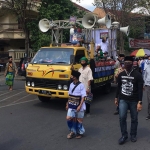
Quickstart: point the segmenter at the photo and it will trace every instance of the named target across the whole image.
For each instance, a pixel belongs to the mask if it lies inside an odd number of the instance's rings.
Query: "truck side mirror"
[[[74,55],[70,55],[70,64],[74,64],[75,60],[75,56]]]

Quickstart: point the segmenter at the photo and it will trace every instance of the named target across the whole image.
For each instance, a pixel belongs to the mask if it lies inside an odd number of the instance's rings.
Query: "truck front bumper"
[[[25,86],[26,90],[27,93],[36,95],[41,96],[49,97],[58,98],[68,98],[68,91],[60,90],[48,89],[42,88],[38,88]]]

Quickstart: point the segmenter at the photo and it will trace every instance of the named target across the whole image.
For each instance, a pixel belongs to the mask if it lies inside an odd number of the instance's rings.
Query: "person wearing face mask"
[[[88,65],[88,59],[85,57],[83,57],[80,59],[82,67],[79,69],[79,71],[81,74],[79,78],[79,81],[84,84],[86,91],[87,95],[90,94],[91,90],[91,81],[93,80],[92,71]],[[89,117],[90,115],[90,104],[88,103],[86,103],[86,116]]]
[[[128,139],[127,124],[127,120],[126,122],[128,109],[130,110],[131,118],[131,131],[130,129],[131,142],[136,142],[137,140],[136,136],[137,136],[138,117],[138,112],[141,111],[142,107],[143,88],[143,79],[141,74],[137,71],[133,69],[133,57],[131,56],[126,56],[124,60],[125,70],[119,74],[118,79],[118,84],[115,101],[115,104],[118,105],[118,96],[119,98],[119,115],[120,125],[122,136],[119,140],[119,143],[120,145],[126,143],[124,142]]]
[[[84,111],[86,108],[84,100],[86,95],[86,91],[84,85],[79,80],[80,73],[77,71],[72,70],[72,74],[71,72],[73,82],[70,84],[69,91],[69,96],[68,101],[66,105],[67,115],[66,120],[67,118],[67,124],[70,131],[70,132],[67,136],[68,139],[71,139],[75,137],[78,139],[82,138],[82,137],[85,132],[85,130],[83,126]]]
[[[9,60],[7,64],[6,63],[6,67],[5,70],[4,75],[6,78],[6,85],[10,86],[9,87],[9,90],[12,90],[13,86],[14,78],[17,74],[17,70],[18,72],[16,65],[13,61],[12,56],[9,56],[8,58]]]
[[[149,120],[150,118],[150,55],[148,58],[147,64],[145,68],[144,79],[144,90],[145,90],[147,95],[148,109],[148,117],[147,115],[146,120]]]

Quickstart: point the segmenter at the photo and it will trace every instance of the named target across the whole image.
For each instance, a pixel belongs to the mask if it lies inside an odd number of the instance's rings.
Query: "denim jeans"
[[[126,136],[126,137],[128,136],[127,127],[127,123],[126,118],[127,120],[127,115],[128,109],[130,110],[131,122],[130,134],[132,137],[132,135],[136,136],[137,134],[138,118],[137,103],[139,102],[134,102],[130,101],[120,100],[119,105],[119,113],[120,125],[122,136]]]

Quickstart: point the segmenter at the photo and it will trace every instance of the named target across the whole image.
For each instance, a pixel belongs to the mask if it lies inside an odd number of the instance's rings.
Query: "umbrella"
[[[143,57],[145,54],[150,55],[150,50],[146,49],[141,49],[133,51],[130,55],[132,56],[139,57]]]

